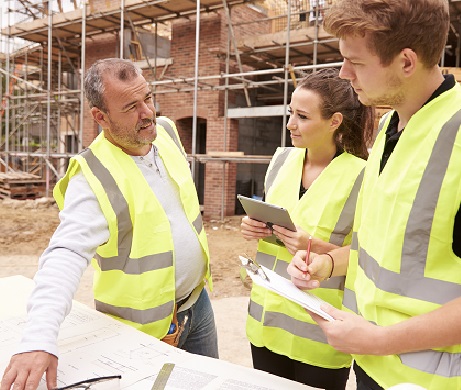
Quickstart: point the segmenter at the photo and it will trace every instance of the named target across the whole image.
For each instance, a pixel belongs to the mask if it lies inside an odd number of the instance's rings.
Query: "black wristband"
[[[333,257],[330,253],[325,253],[326,255],[330,257],[332,265],[331,271],[329,277],[325,280],[329,280],[332,276],[334,269],[334,265],[335,265]]]

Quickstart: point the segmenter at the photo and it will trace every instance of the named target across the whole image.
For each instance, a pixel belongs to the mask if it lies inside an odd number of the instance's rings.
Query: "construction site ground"
[[[238,256],[245,253],[250,256],[255,256],[256,242],[244,240],[240,233],[240,221],[242,216],[225,217],[224,221],[208,221],[204,223],[208,238],[211,256],[211,263],[214,287],[210,294],[215,314],[218,332],[220,358],[231,362],[249,367],[252,367],[250,348],[245,335],[245,322],[250,290],[241,282]],[[0,278],[15,275],[23,275],[32,279],[36,271],[38,259],[48,243],[50,238],[59,222],[57,206],[49,199],[44,198],[35,200],[16,200],[4,199],[0,204]],[[93,307],[92,285],[92,268],[89,267],[82,278],[79,289],[75,297],[76,300]],[[347,390],[356,389],[349,380]]]

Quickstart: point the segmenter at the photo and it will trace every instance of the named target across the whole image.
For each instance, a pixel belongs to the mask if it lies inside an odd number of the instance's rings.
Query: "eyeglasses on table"
[[[54,390],[82,389],[85,390],[116,390],[120,389],[120,382],[121,376],[117,375],[115,376],[108,376],[92,378],[77,382],[73,384],[53,389]]]

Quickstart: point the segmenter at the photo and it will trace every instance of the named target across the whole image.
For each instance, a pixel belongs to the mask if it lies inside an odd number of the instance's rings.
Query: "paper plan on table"
[[[309,390],[304,385],[260,371],[230,363],[223,360],[192,354],[167,344],[78,302],[73,301],[72,309],[61,326],[59,336],[58,386],[62,387],[69,384],[95,377],[121,375],[120,390],[150,390],[165,364],[175,365],[166,382],[165,390],[279,390]],[[26,309],[26,301],[34,285],[33,280],[18,276],[0,278],[0,297],[14,297],[14,299],[0,299],[0,373],[7,367],[10,358],[19,344],[27,320]],[[47,390],[44,376],[37,390]]]

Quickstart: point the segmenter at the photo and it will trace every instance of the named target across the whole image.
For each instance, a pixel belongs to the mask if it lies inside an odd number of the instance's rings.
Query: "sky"
[[[8,9],[13,10],[17,10],[24,9],[24,7],[18,0],[0,0],[0,13],[1,17],[0,24],[1,29],[6,28],[9,24],[13,24],[23,20],[27,17],[23,13],[15,12],[8,12]],[[9,48],[10,52],[18,49],[24,45],[24,41],[19,39],[10,40]],[[62,6],[64,12],[73,10],[74,8],[73,0],[61,0]],[[5,36],[1,35],[0,38],[0,52],[5,54],[8,47]],[[59,9],[57,0],[50,0],[53,12],[58,12]],[[44,0],[27,0],[31,3],[36,4],[42,4]],[[81,4],[81,0],[76,0],[77,6],[78,8]]]

